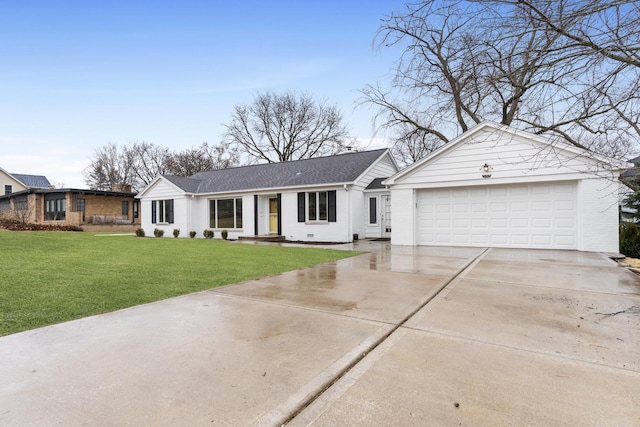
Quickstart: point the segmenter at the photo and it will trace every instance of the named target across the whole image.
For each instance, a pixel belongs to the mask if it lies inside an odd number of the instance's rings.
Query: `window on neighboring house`
[[[0,211],[6,211],[10,210],[10,199],[7,198],[7,199],[0,200]]]
[[[129,218],[129,202],[127,201],[122,201],[122,205],[121,209],[122,215],[123,216],[127,219]]]
[[[236,198],[234,199],[226,199],[210,200],[210,228],[231,229],[239,229],[243,227],[242,216],[242,198]]]
[[[135,219],[139,218],[139,203],[138,201],[134,201],[133,204],[133,216]]]
[[[12,185],[4,185],[4,193],[5,195],[12,194]]]
[[[13,202],[14,210],[17,211],[27,211],[28,209],[28,198],[26,194],[25,194],[18,196],[14,197]]]
[[[330,191],[298,193],[298,222],[315,221],[321,221],[336,222],[336,190]]]
[[[151,222],[155,224],[156,223],[174,223],[174,216],[173,199],[168,200],[155,200],[151,202],[151,206],[152,210],[151,215]]]
[[[44,213],[44,221],[61,221],[65,220],[66,216],[66,200],[64,194],[45,194],[44,199],[45,206]]]
[[[81,212],[81,221],[85,222],[85,213],[86,203],[84,198],[79,198],[76,200],[76,204],[77,212]]]

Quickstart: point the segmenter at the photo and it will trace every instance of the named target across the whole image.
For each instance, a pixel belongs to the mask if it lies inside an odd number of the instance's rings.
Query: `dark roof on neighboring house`
[[[387,177],[383,178],[376,178],[364,189],[367,190],[372,190],[383,189],[387,188],[381,183],[385,180],[389,178]]]
[[[79,189],[67,188],[57,189],[49,188],[51,189],[37,188],[29,188],[29,189],[4,195],[0,196],[0,199],[8,199],[27,194],[64,194],[69,193],[79,195],[95,195],[102,196],[125,197],[135,197],[137,193],[99,190]]]
[[[48,180],[45,176],[37,175],[19,174],[11,173],[12,176],[28,187],[37,188],[49,188],[52,186]]]
[[[187,178],[172,176],[163,176],[187,193],[208,193],[238,191],[252,189],[278,188],[311,185],[347,183],[354,181],[385,153],[386,149],[380,149],[371,151],[353,152],[338,155],[286,162],[262,164],[201,172]]]
[[[636,157],[632,159],[628,160],[628,162],[638,165],[636,164],[640,163],[640,156],[639,156],[637,157]]]

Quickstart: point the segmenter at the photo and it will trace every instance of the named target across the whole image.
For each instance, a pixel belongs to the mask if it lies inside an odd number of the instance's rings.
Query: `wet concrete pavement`
[[[469,248],[390,247],[387,243],[359,241],[357,248],[371,253],[328,264],[233,285],[0,338],[0,425],[281,425],[533,425],[639,425],[640,416],[640,287],[637,277],[600,254],[574,252]]]

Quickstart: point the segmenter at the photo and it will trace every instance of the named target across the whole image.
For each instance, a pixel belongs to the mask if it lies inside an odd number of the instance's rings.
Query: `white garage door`
[[[518,185],[504,185],[424,190],[417,192],[418,208],[418,244],[425,245],[476,246],[570,249],[577,249],[576,210],[577,183],[573,182]]]

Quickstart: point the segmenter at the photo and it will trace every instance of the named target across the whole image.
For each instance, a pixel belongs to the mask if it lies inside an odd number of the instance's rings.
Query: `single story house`
[[[254,236],[278,236],[283,239],[294,241],[327,242],[350,242],[356,238],[389,236],[391,231],[390,220],[390,192],[380,182],[398,172],[397,164],[386,148],[288,162],[261,164],[201,172],[187,178],[164,175],[158,176],[136,196],[141,200],[142,227],[148,236],[157,228],[163,230],[166,236],[172,236],[174,229],[180,229],[180,237],[185,237],[193,230],[202,238],[204,230],[211,230],[218,239],[224,229],[230,239]]]
[[[540,136],[484,121],[414,164],[383,182],[391,191],[391,243],[398,245],[427,245],[559,249],[618,253],[618,197],[620,173],[632,165],[605,158],[562,142],[555,142]]]
[[[0,196],[0,218],[18,220],[25,223],[74,225],[83,227],[89,225],[139,225],[141,220],[140,216],[139,201],[135,198],[136,194],[130,191],[105,191],[97,190],[41,188],[30,188]]]

